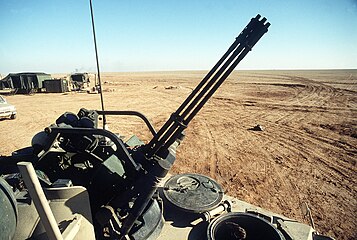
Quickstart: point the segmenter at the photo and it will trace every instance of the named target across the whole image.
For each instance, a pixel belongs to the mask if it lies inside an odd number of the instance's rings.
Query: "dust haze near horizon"
[[[209,70],[228,48],[248,22],[259,13],[268,19],[271,24],[269,31],[257,44],[237,68],[245,70],[276,69],[357,69],[357,0],[273,1],[254,0],[230,1],[161,1],[103,1],[93,0],[94,13],[101,72],[189,70]],[[94,72],[96,67],[90,15],[89,0],[73,1],[67,0],[55,1],[12,1],[0,0],[0,73],[35,71],[54,73],[83,71]]]

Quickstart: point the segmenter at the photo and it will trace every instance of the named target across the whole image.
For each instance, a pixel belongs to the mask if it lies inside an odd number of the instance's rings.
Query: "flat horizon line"
[[[240,71],[289,71],[357,71],[357,68],[310,68],[312,69],[306,68],[298,68],[294,69],[290,68],[288,69],[236,69],[234,70],[235,72]],[[124,71],[102,71],[99,73],[150,73],[169,72],[206,72],[210,70],[211,69],[189,70],[184,70],[180,69],[182,70],[146,70]],[[6,76],[11,73],[11,74],[16,73],[36,73],[40,72],[42,73],[57,74],[64,74],[85,73],[98,73],[95,71],[81,71],[73,72],[75,71],[69,72],[55,72],[51,73],[44,71],[23,71],[19,72],[9,72],[5,74],[0,73],[1,76]]]

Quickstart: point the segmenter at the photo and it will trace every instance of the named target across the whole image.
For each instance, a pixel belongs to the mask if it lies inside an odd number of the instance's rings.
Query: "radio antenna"
[[[93,35],[95,50],[96,60],[97,72],[98,78],[99,90],[101,102],[101,108],[103,112],[103,129],[106,129],[106,117],[104,111],[104,102],[103,98],[101,80],[100,76],[99,61],[97,47],[95,30],[94,21],[94,17],[92,5],[92,0],[89,1],[90,3],[91,16],[92,26]]]

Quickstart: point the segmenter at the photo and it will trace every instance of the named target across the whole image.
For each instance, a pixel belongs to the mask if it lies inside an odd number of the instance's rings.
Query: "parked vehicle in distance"
[[[10,104],[6,101],[6,99],[1,96],[0,97],[0,119],[6,118],[15,119],[16,117],[17,113],[16,109],[14,105]]]

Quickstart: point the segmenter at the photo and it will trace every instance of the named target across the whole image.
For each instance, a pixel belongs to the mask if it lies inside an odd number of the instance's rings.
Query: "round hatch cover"
[[[219,205],[223,198],[223,191],[221,186],[214,180],[206,176],[198,174],[187,173],[183,174],[175,175],[168,179],[164,185],[163,192],[166,199],[175,206],[185,211],[197,213],[205,212],[210,210],[214,208]]]

